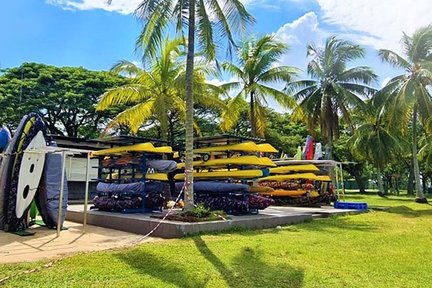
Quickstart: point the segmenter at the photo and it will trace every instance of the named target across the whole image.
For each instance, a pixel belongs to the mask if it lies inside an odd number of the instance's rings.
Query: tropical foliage
[[[380,193],[385,193],[382,177],[382,172],[385,168],[395,157],[395,152],[401,149],[401,139],[397,139],[390,130],[383,116],[381,109],[376,109],[371,102],[369,102],[366,110],[363,115],[363,122],[356,130],[351,140],[351,145],[354,149],[355,152],[365,159],[373,163],[377,171],[378,189]]]
[[[237,124],[241,111],[241,107],[246,106],[246,98],[249,102],[249,112],[251,131],[251,136],[264,136],[266,125],[266,114],[265,107],[268,102],[268,97],[272,98],[284,108],[294,107],[294,102],[285,93],[273,87],[272,84],[283,83],[290,82],[295,74],[299,72],[299,69],[288,66],[276,66],[278,60],[288,49],[287,45],[273,38],[273,36],[267,35],[260,38],[244,41],[240,50],[239,48],[238,58],[239,66],[229,62],[223,62],[222,67],[234,77],[237,81],[228,83],[221,86],[230,91],[235,91],[236,93],[232,100],[228,103],[226,111],[222,114],[223,121],[221,126],[224,131],[232,129]]]
[[[253,22],[253,18],[246,10],[241,1],[237,0],[226,0],[222,2],[215,0],[144,0],[136,10],[137,16],[145,22],[142,32],[137,41],[137,46],[144,48],[144,57],[156,54],[157,47],[163,37],[163,33],[167,30],[169,24],[174,24],[177,32],[183,39],[187,34],[186,81],[186,95],[185,99],[186,107],[185,164],[185,178],[186,186],[185,190],[186,208],[191,210],[193,206],[193,178],[192,174],[193,164],[193,96],[194,82],[193,77],[195,49],[195,37],[198,36],[199,44],[203,54],[213,61],[216,55],[216,44],[220,38],[226,38],[228,42],[228,52],[235,43],[233,33],[244,31],[247,24]]]
[[[30,112],[37,112],[42,114],[50,132],[54,134],[65,135],[73,137],[84,137],[95,138],[106,125],[109,119],[119,112],[118,106],[100,113],[94,109],[100,95],[108,89],[122,85],[128,81],[124,78],[107,72],[90,71],[81,67],[57,67],[49,65],[34,63],[24,63],[19,67],[7,69],[0,77],[0,121],[12,129],[16,127],[21,117]]]
[[[288,83],[286,90],[288,93],[293,95],[293,99],[298,102],[298,106],[294,112],[294,117],[305,121],[311,131],[315,131],[317,125],[319,126],[322,138],[331,150],[333,140],[338,138],[340,117],[342,117],[348,127],[352,126],[350,111],[352,107],[365,107],[363,100],[371,95],[375,90],[368,85],[375,81],[377,77],[368,66],[359,66],[351,68],[346,67],[349,62],[362,58],[365,54],[364,49],[360,46],[333,36],[328,38],[322,48],[315,45],[308,45],[307,50],[307,54],[311,59],[307,68],[307,73],[313,78],[310,80],[301,80]]]
[[[382,59],[396,67],[404,69],[407,73],[393,77],[374,99],[377,105],[383,105],[386,110],[387,120],[391,127],[402,132],[402,134],[406,134],[410,125],[412,128],[412,153],[414,172],[416,193],[418,198],[424,198],[424,195],[420,179],[420,173],[417,155],[417,139],[418,125],[421,124],[424,128],[429,128],[428,124],[431,118],[432,112],[432,98],[429,90],[432,83],[432,26],[428,26],[417,30],[411,37],[403,33],[402,41],[405,58],[395,52],[385,49],[380,50],[379,54]]]
[[[127,84],[109,90],[103,94],[97,107],[98,111],[122,105],[131,105],[113,119],[107,129],[115,125],[125,125],[130,127],[132,133],[136,134],[141,126],[152,117],[156,118],[158,126],[160,127],[162,140],[168,140],[168,129],[170,125],[170,119],[179,116],[179,120],[184,121],[186,112],[185,101],[185,81],[184,46],[183,39],[166,40],[159,46],[160,55],[152,55],[147,64],[148,70],[143,69],[128,61],[122,60],[112,68],[113,72],[128,76],[131,80]],[[205,76],[215,71],[208,62],[202,60],[196,62],[194,74],[194,98],[196,103],[205,106],[224,108],[224,103],[217,97],[220,92],[219,88],[205,82]]]

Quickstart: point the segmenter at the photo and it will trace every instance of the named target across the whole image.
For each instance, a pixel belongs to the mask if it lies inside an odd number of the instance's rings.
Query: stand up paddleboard
[[[5,151],[11,140],[11,134],[8,128],[4,125],[0,129],[0,152],[1,152]],[[3,214],[4,196],[3,189],[0,188],[0,229],[3,229]],[[1,176],[0,183],[0,187],[4,187],[4,183],[2,175],[2,172],[4,168],[4,166],[8,158],[4,155],[6,154],[1,154],[0,157],[0,178]]]
[[[46,132],[46,128],[42,118],[35,113],[31,113],[23,117],[5,153],[6,157],[2,164],[0,188],[0,194],[3,198],[3,216],[1,220],[4,231],[19,231],[27,228],[27,213],[39,185],[45,161],[45,153],[41,152],[41,148],[46,147],[47,139]]]
[[[58,218],[61,189],[61,182],[62,176],[64,177],[64,183],[67,183],[67,176],[62,174],[62,155],[58,153],[48,153],[46,155],[44,168],[37,192],[34,199],[43,221],[48,228],[56,228]],[[62,213],[61,218],[61,228],[66,216],[68,200],[68,186],[64,184],[63,191]],[[52,141],[49,146],[53,147],[57,147],[56,143]]]

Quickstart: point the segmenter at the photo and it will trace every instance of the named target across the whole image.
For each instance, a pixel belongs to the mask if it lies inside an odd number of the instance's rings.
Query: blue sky
[[[25,62],[40,62],[60,66],[81,66],[94,70],[108,69],[121,58],[139,62],[139,56],[134,51],[134,43],[141,25],[131,14],[140,0],[114,0],[112,5],[107,5],[105,0],[2,0],[0,4],[0,68],[16,67]],[[313,42],[321,44],[328,35],[334,35],[360,43],[367,48],[367,57],[356,65],[371,65],[380,76],[379,86],[390,77],[396,75],[397,71],[380,61],[376,56],[376,49],[385,48],[400,51],[399,40],[403,31],[409,34],[419,27],[431,24],[432,1],[426,0],[407,1],[385,0],[377,1],[371,0],[242,0],[247,8],[256,19],[256,23],[249,32],[259,35],[267,33],[273,33],[291,46],[290,52],[281,59],[281,63],[298,67],[304,70],[306,66],[306,45]]]

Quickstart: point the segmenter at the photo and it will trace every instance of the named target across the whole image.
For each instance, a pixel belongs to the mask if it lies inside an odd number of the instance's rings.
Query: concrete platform
[[[315,208],[282,207],[276,206],[272,206],[255,215],[231,216],[231,219],[227,220],[195,223],[189,223],[165,220],[160,226],[152,235],[153,237],[170,238],[178,238],[195,233],[217,231],[223,231],[235,228],[245,228],[258,229],[275,227],[281,225],[287,225],[310,221],[315,217],[327,217],[334,214],[360,213],[360,211],[355,210],[335,209],[331,207]],[[139,234],[146,234],[154,228],[160,221],[161,219],[151,218],[152,215],[163,216],[166,212],[157,212],[141,214],[126,214],[97,211],[89,211],[87,215],[87,223],[93,225],[122,231]],[[75,222],[82,223],[83,219],[83,205],[71,205],[68,207],[67,220]]]

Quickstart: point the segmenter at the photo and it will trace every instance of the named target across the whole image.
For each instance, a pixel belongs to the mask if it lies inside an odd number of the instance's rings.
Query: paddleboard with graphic
[[[37,113],[31,113],[23,117],[5,153],[7,158],[2,164],[0,190],[0,194],[3,199],[2,224],[4,230],[9,231],[19,231],[27,228],[27,213],[36,192],[42,173],[45,161],[45,155],[42,151],[47,142],[46,128],[42,118]]]

